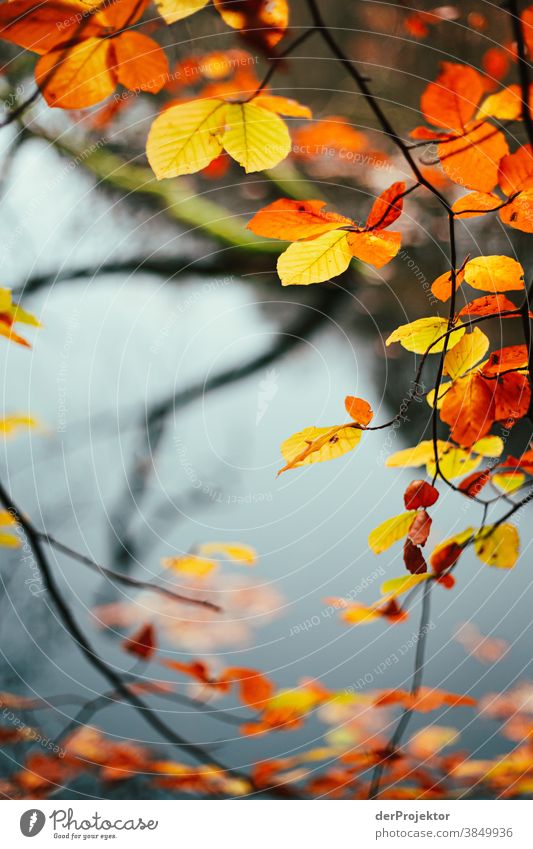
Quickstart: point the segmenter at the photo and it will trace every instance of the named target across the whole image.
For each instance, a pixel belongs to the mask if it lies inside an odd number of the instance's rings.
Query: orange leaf
[[[361,425],[365,426],[369,424],[373,417],[373,412],[368,402],[363,399],[353,396],[347,396],[345,399],[345,409],[354,421]]]
[[[495,376],[506,370],[513,369],[524,368],[528,366],[528,352],[527,345],[519,345],[509,346],[493,352],[490,355],[488,361],[482,369],[483,374],[487,376]]]
[[[312,118],[312,111],[306,106],[293,99],[277,95],[261,94],[253,99],[255,105],[260,106],[264,108],[286,117]]]
[[[155,93],[161,90],[168,78],[169,70],[165,54],[161,47],[151,38],[138,32],[129,31],[123,33],[111,40],[115,53],[117,66],[116,71],[119,82],[127,88],[133,91],[138,90]]]
[[[427,687],[420,687],[417,692],[413,694],[404,690],[383,690],[374,703],[377,707],[393,705],[400,705],[404,708],[424,713],[446,706],[473,706],[477,704],[476,700],[468,696],[448,692]]]
[[[512,201],[502,208],[499,213],[501,221],[505,224],[521,231],[529,233],[533,233],[533,187],[519,193]]]
[[[111,39],[88,38],[68,49],[59,49],[51,52],[41,58],[35,67],[35,76],[48,105],[68,109],[88,107],[102,100],[114,91],[116,83],[116,76],[112,69],[110,59]]]
[[[504,295],[499,294],[495,295],[485,296],[475,299],[463,307],[459,313],[459,317],[465,317],[470,318],[479,316],[498,315],[501,313],[517,310],[517,306]]]
[[[376,199],[373,205],[366,223],[366,229],[370,230],[375,229],[383,229],[389,226],[396,221],[402,212],[403,206],[403,195],[406,187],[404,182],[395,182]]]
[[[243,668],[227,668],[222,676],[225,682],[230,684],[238,681],[241,701],[250,707],[257,709],[261,709],[266,701],[274,694],[274,687],[272,682],[261,673],[251,669]]]
[[[451,272],[445,272],[434,281],[431,287],[432,294],[438,299],[444,302],[451,297],[452,282],[451,277]],[[460,269],[456,269],[455,280],[455,291],[459,288],[463,281],[464,277],[464,268]]]
[[[270,48],[274,47],[284,35],[289,22],[289,9],[287,0],[214,0],[214,4],[226,24],[234,29],[238,29],[251,41]]]
[[[499,377],[495,382],[496,384],[494,395],[495,407],[495,413],[494,417],[496,421],[514,421],[521,418],[527,414],[529,408],[531,396],[531,390],[528,376],[517,373],[509,373]]]
[[[504,134],[489,123],[481,123],[468,128],[466,134],[438,144],[438,153],[441,164],[448,177],[454,182],[465,187],[482,192],[491,192],[498,182],[498,171],[500,162],[505,155],[510,152]]]
[[[388,232],[361,231],[361,232],[348,232],[348,244],[353,256],[379,269],[395,257],[399,250],[401,245],[401,233],[386,231]]]
[[[472,192],[460,198],[453,204],[452,209],[457,218],[468,218],[475,217],[501,206],[502,200],[495,195],[490,193],[478,192]]]
[[[440,411],[441,419],[450,425],[452,438],[462,446],[469,447],[488,433],[496,417],[495,413],[493,393],[488,383],[478,373],[474,372],[454,381],[446,394]]]
[[[323,211],[326,202],[317,200],[299,201],[284,198],[274,202],[260,210],[251,220],[247,226],[256,235],[292,241],[311,238],[353,223],[350,219],[337,214]]]
[[[521,147],[513,153],[505,156],[501,160],[499,168],[498,181],[500,187],[506,195],[511,195],[519,191],[533,187],[533,156],[530,144]]]
[[[67,42],[74,37],[80,26],[79,14],[83,13],[85,17],[82,37],[87,38],[101,33],[101,27],[96,18],[91,19],[83,7],[68,3],[51,0],[39,3],[34,0],[14,0],[0,4],[0,38],[37,53],[44,54],[52,50],[60,43]]]
[[[421,109],[428,123],[449,130],[463,130],[474,114],[477,105],[484,91],[483,81],[481,75],[471,67],[454,63],[444,62],[440,73],[436,81],[428,85],[421,98]]]

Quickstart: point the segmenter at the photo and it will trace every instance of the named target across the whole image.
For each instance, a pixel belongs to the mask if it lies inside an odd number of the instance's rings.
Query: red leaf
[[[411,482],[405,491],[404,496],[404,502],[407,510],[417,509],[420,507],[430,507],[439,499],[439,492],[434,486],[422,480],[416,480]]]
[[[122,646],[125,651],[146,660],[150,659],[155,652],[157,647],[156,634],[154,626],[150,623],[143,626],[132,635],[122,642]]]
[[[404,562],[408,571],[412,574],[425,574],[428,569],[426,562],[420,547],[416,545],[407,537],[404,544]]]
[[[409,530],[408,537],[414,545],[425,545],[431,528],[432,521],[426,510],[422,510],[417,513]]]

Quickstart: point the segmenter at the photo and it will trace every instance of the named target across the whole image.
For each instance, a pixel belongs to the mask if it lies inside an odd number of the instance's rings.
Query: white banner
[[[67,844],[91,845],[181,847],[216,847],[220,849],[287,849],[294,844],[319,849],[337,844],[364,849],[371,846],[430,849],[434,847],[474,848],[531,849],[533,801],[471,801],[449,802],[312,801],[290,802],[261,800],[236,802],[212,800],[184,801],[123,800],[58,802],[49,800],[36,802],[34,806],[29,801],[5,801],[0,808],[2,843],[7,849],[32,846],[36,849]]]

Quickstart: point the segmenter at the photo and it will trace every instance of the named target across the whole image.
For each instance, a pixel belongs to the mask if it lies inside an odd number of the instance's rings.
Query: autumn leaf
[[[408,539],[416,546],[424,546],[426,542],[430,532],[432,521],[429,515],[425,509],[417,511],[414,519],[408,531]]]
[[[482,370],[483,374],[487,376],[496,376],[508,370],[528,367],[528,354],[527,345],[520,345],[509,346],[492,352]]]
[[[511,472],[502,472],[493,474],[492,481],[499,489],[508,494],[511,494],[521,488],[526,480],[524,473],[513,471]]]
[[[0,534],[0,546],[11,548],[20,548],[22,544],[20,537],[14,533],[1,531]],[[8,511],[0,511],[0,528],[13,528],[17,526],[16,518]]]
[[[212,542],[201,544],[198,548],[199,554],[203,556],[212,557],[221,554],[236,562],[249,566],[254,566],[257,562],[257,552],[250,546],[240,543]]]
[[[456,218],[466,219],[478,216],[494,210],[498,208],[502,205],[502,200],[496,195],[491,193],[477,192],[472,192],[460,198],[453,203],[452,208]]]
[[[495,406],[492,388],[482,376],[475,372],[454,381],[446,395],[440,411],[441,419],[450,425],[452,438],[463,447],[470,447],[478,440],[487,434],[496,418]]]
[[[31,346],[29,342],[15,332],[14,325],[18,322],[25,324],[29,326],[40,327],[40,323],[36,317],[26,311],[19,305],[12,302],[11,290],[4,288],[0,288],[0,335],[4,336],[10,341],[14,342],[24,347],[30,348]]]
[[[474,541],[474,549],[479,559],[490,566],[501,568],[512,568],[518,559],[519,551],[519,536],[516,527],[508,522],[497,526],[489,526],[479,531]]]
[[[415,575],[403,576],[385,581],[380,588],[381,593],[388,599],[393,599],[409,591],[430,577],[428,574],[417,574]]]
[[[289,22],[289,5],[287,0],[214,0],[214,5],[227,25],[240,31],[250,41],[264,47],[271,49],[283,38]]]
[[[462,131],[475,114],[476,107],[484,92],[484,87],[481,75],[474,69],[468,66],[449,62],[443,62],[438,78],[426,87],[421,99],[421,110],[427,122],[435,126],[454,131]]]
[[[528,189],[533,188],[533,153],[530,145],[524,145],[514,152],[503,157],[499,166],[498,182],[501,189],[506,195],[511,196],[518,192]]]
[[[39,424],[36,418],[25,415],[10,415],[0,420],[0,436],[8,437],[25,428],[32,429],[37,428]]]
[[[445,344],[445,336],[448,330],[448,323],[447,319],[432,316],[426,318],[422,318],[408,324],[402,325],[390,334],[386,341],[387,347],[394,342],[400,342],[405,349],[414,353],[423,354],[429,349],[434,354],[442,352]],[[455,322],[458,329],[449,335],[448,350],[458,344],[466,329],[461,327],[461,322]]]
[[[204,578],[217,567],[217,561],[192,554],[173,557],[167,557],[162,559],[162,565],[166,568],[178,573],[190,575],[197,578]]]
[[[223,150],[220,135],[223,129],[227,104],[219,100],[199,100],[171,107],[160,114],[152,124],[148,135],[146,151],[149,162],[157,178],[161,179],[195,172],[207,166]]]
[[[325,202],[316,200],[300,201],[284,198],[276,201],[260,210],[251,220],[247,226],[256,235],[292,241],[317,237],[332,230],[336,230],[343,225],[349,225],[354,223],[349,219],[334,213],[324,211]]]
[[[476,706],[477,702],[471,697],[443,691],[436,688],[421,687],[414,693],[403,690],[385,690],[378,695],[374,703],[378,707],[397,705],[407,709],[425,713],[444,707],[471,706]]]
[[[343,231],[335,230],[326,233],[310,241],[293,243],[279,258],[277,264],[277,270],[283,285],[307,285],[327,281],[345,271],[351,262],[352,254],[348,241],[348,234]]]
[[[418,544],[417,546],[409,537],[405,540],[404,547],[404,562],[407,569],[411,574],[425,574],[428,567],[421,549]]]
[[[334,459],[354,449],[359,443],[362,433],[360,429],[344,425],[329,427],[308,427],[285,440],[281,446],[281,452],[287,464],[279,471],[278,475],[287,470],[305,465]]]
[[[221,140],[223,146],[227,153],[241,165],[247,173],[259,171],[274,167],[288,155],[291,145],[290,135],[284,122],[279,116],[269,110],[249,102],[237,104],[228,104],[225,116],[226,128]]]
[[[428,123],[443,129],[447,132],[415,131],[411,134],[418,138],[423,136],[437,143],[439,159],[444,170],[450,179],[468,188],[483,192],[490,192],[498,181],[498,169],[500,161],[509,151],[504,134],[485,120],[474,120],[477,106],[484,92],[483,80],[480,74],[469,66],[445,62],[436,81],[427,86],[421,98],[422,112]]]
[[[393,517],[383,522],[371,532],[368,538],[368,545],[375,554],[381,553],[406,536],[414,521],[417,516],[417,511],[411,510]]]
[[[208,4],[209,0],[156,0],[156,5],[160,14],[166,22],[170,24],[188,17],[203,8]]]
[[[237,683],[242,703],[254,709],[261,709],[264,705],[274,694],[274,687],[271,681],[261,673],[253,669],[232,667],[225,670],[222,676],[223,680],[228,684]]]
[[[451,297],[452,287],[452,275],[450,271],[448,271],[436,278],[432,284],[431,289],[433,295],[439,300],[444,302]],[[464,280],[464,268],[456,269],[454,280],[455,290],[456,292]]]
[[[353,396],[347,396],[345,399],[345,407],[346,411],[354,421],[363,426],[367,426],[371,421],[373,417],[373,412],[368,402],[363,399]]]
[[[405,491],[404,496],[404,503],[407,510],[413,510],[422,507],[429,507],[436,503],[439,497],[439,492],[435,487],[423,480],[416,480],[411,482]]]
[[[523,276],[524,272],[520,263],[510,257],[504,256],[485,256],[473,259],[466,263],[464,271],[465,281],[474,288],[492,292],[518,291],[524,288]]]
[[[477,118],[492,118],[502,121],[515,121],[521,119],[522,109],[522,99],[520,85],[514,84],[486,97],[482,102],[477,113]]]
[[[478,495],[484,487],[491,479],[490,471],[484,470],[480,472],[475,472],[465,478],[459,483],[459,490],[469,497],[472,498]]]
[[[495,421],[506,421],[508,427],[517,420],[525,416],[529,409],[531,397],[531,386],[527,376],[519,373],[508,373],[499,376],[495,383],[494,393],[495,413]]]
[[[443,541],[434,548],[430,558],[431,565],[435,573],[439,575],[454,566],[463,551],[465,546],[474,538],[476,532],[474,528],[470,527],[463,531]]]
[[[459,318],[463,317],[470,318],[480,316],[487,316],[491,315],[498,316],[502,313],[512,311],[517,311],[517,306],[505,296],[500,294],[485,296],[475,299],[463,307],[458,314]]]
[[[153,624],[146,624],[125,640],[122,644],[125,651],[129,653],[137,656],[144,660],[149,660],[153,655],[157,648],[156,633]]]
[[[488,349],[490,343],[488,337],[479,328],[474,327],[471,333],[465,334],[451,350],[447,351],[444,361],[444,372],[453,380],[464,375],[484,357]]]

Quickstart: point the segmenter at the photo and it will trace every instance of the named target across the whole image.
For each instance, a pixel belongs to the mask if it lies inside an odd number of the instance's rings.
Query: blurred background
[[[323,286],[281,288],[274,267],[282,246],[251,239],[243,226],[260,207],[280,196],[323,198],[342,213],[364,220],[375,196],[393,182],[411,177],[374,122],[361,98],[315,35],[283,64],[270,83],[273,93],[294,97],[313,108],[314,121],[289,120],[294,142],[293,156],[270,174],[248,174],[223,159],[206,173],[156,184],[145,162],[144,143],[152,117],[163,104],[236,77],[239,89],[264,75],[268,63],[209,10],[165,29],[162,38],[177,77],[159,96],[120,97],[84,113],[48,109],[41,101],[0,133],[0,247],[3,281],[42,322],[29,351],[2,344],[3,410],[36,417],[39,427],[2,443],[2,476],[19,505],[37,525],[105,566],[217,601],[224,613],[199,612],[111,582],[50,549],[54,572],[82,628],[114,667],[152,681],[165,678],[157,664],[137,664],[120,648],[124,635],[151,621],[167,657],[185,662],[201,658],[217,669],[232,666],[259,668],[283,688],[310,678],[333,690],[355,691],[408,686],[416,652],[419,601],[406,622],[353,628],[342,623],[327,599],[346,595],[368,604],[376,599],[383,580],[404,573],[401,545],[376,558],[367,547],[368,532],[383,520],[403,511],[403,489],[419,473],[385,468],[387,455],[428,436],[429,406],[415,402],[400,429],[367,434],[357,451],[333,462],[277,476],[280,442],[308,425],[330,425],[344,420],[344,395],[357,395],[371,402],[377,424],[392,417],[408,394],[416,357],[383,342],[395,326],[439,310],[427,295],[431,282],[447,268],[447,226],[433,200],[419,190],[408,197],[402,218],[403,252],[380,272],[353,263],[347,275]],[[487,75],[487,89],[514,80],[510,34],[504,14],[488,2],[447,5],[368,2],[324,3],[324,13],[349,56],[357,59],[391,120],[404,136],[421,122],[418,99],[443,60],[468,62]],[[530,522],[527,509],[518,519],[523,556],[512,572],[491,571],[469,553],[462,559],[456,591],[434,590],[424,683],[490,700],[490,693],[512,690],[523,714],[532,711]],[[29,560],[19,551],[2,550],[1,644],[3,653],[1,690],[46,698],[73,693],[77,703],[60,703],[34,719],[52,741],[105,686],[65,633]],[[325,733],[349,746],[392,730],[396,713],[314,712],[303,729],[247,739],[208,713],[152,697],[165,719],[189,739],[207,744],[230,765],[244,768],[260,758],[295,754],[317,745]],[[464,709],[436,711],[421,721],[458,729],[461,748],[478,758],[493,757],[516,744],[491,714]],[[209,541],[242,542],[255,547],[260,559],[253,568],[224,561],[212,576],[197,581],[165,572],[160,561]],[[531,272],[524,236],[492,219],[459,223],[460,254],[503,253],[514,256]],[[480,520],[479,512],[442,487],[428,547]],[[32,57],[2,43],[4,75],[0,81],[7,109],[33,91]],[[168,749],[130,708],[117,704],[100,711],[93,722],[111,734]],[[58,798],[147,796],[143,777],[104,786],[87,775],[55,793]],[[419,153],[430,177],[451,199],[462,193],[441,174],[430,148]],[[28,748],[21,742],[1,749],[2,777],[16,770]],[[514,321],[490,327],[493,349],[519,340]],[[295,0],[287,42],[309,23],[303,2]],[[517,427],[507,447],[515,454],[530,436]],[[202,698],[199,686],[182,682],[181,692]],[[410,7],[436,16],[429,22]]]

